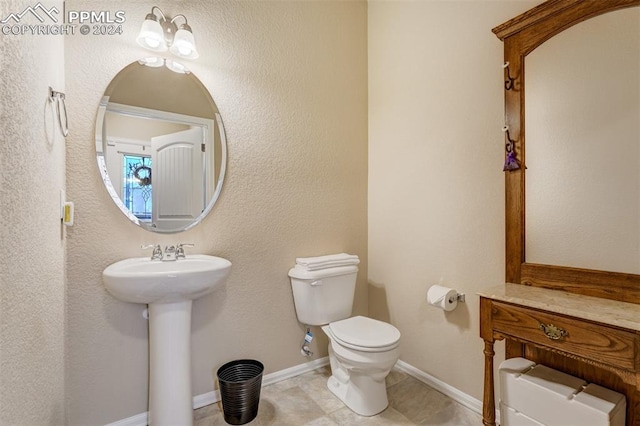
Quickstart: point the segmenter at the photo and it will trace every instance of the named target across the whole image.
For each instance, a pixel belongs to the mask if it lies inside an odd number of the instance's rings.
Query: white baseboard
[[[264,376],[262,385],[264,386],[276,383],[314,370],[318,368],[329,364],[329,358],[327,356],[302,364],[301,364],[282,370]]]
[[[422,382],[434,389],[449,397],[460,404],[481,415],[483,411],[483,402],[471,396],[425,372],[401,360],[396,363],[396,367],[400,370]],[[496,409],[496,421],[499,425],[500,417],[499,409]]]
[[[415,367],[403,361],[400,360],[395,364],[398,369],[413,377],[454,400],[462,405],[479,414],[482,414],[482,402],[475,398]],[[329,363],[328,357],[324,357],[319,359],[298,365],[263,376],[262,386],[267,386],[312,371]],[[193,401],[194,410],[220,401],[220,392],[217,390],[194,396]],[[148,411],[107,425],[105,426],[146,426],[148,423]],[[499,424],[499,410],[496,410],[496,420]]]
[[[148,412],[146,412],[127,418],[111,423],[105,426],[144,426],[148,425]]]
[[[262,383],[263,387],[312,371],[329,363],[329,357],[324,357],[319,359],[298,365],[263,376]],[[203,394],[197,395],[193,398],[193,405],[194,409],[200,408],[220,401],[220,394],[218,390],[214,390]],[[145,412],[111,423],[105,426],[144,426],[148,425],[148,412]]]
[[[314,370],[329,363],[329,357],[324,357],[319,359],[285,369],[265,375],[262,380],[262,387],[267,386]],[[195,409],[221,401],[219,390],[215,390],[204,394],[198,395],[193,398],[194,409]]]
[[[482,402],[461,391],[458,389],[403,361],[399,360],[396,364],[397,368],[402,371],[422,382],[434,389],[449,397],[455,401],[477,413],[482,413]]]

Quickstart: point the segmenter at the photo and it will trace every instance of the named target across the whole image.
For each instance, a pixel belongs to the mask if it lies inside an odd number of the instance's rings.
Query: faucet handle
[[[151,260],[162,260],[163,256],[162,249],[160,245],[161,244],[152,244],[150,245],[143,245],[142,244],[141,249],[148,249],[153,248],[152,257],[151,255]]]
[[[184,247],[194,247],[195,245],[191,243],[181,243],[177,245],[176,250],[176,258],[184,258],[186,257],[184,249]]]

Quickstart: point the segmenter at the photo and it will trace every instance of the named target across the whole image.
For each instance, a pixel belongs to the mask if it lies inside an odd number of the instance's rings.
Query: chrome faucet
[[[186,258],[184,247],[194,247],[194,244],[186,244],[182,243],[177,245],[175,257],[177,258],[175,259],[182,259]]]
[[[151,260],[163,260],[163,254],[161,246],[158,244],[154,245],[142,245],[141,247],[142,249],[146,249],[153,248],[153,251],[151,256]]]
[[[170,246],[165,246],[164,252],[164,256],[163,261],[173,261],[177,260],[176,253],[176,247],[172,245]]]
[[[142,245],[141,248],[144,249],[148,249],[153,248],[151,260],[170,261],[174,261],[178,259],[182,259],[186,258],[184,247],[193,247],[195,244],[181,244],[165,246],[164,253],[159,243],[154,245]]]

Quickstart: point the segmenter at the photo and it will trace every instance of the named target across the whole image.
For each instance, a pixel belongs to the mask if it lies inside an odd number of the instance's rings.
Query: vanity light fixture
[[[143,22],[138,36],[136,40],[138,44],[147,49],[157,52],[163,52],[168,50],[173,54],[181,58],[190,59],[195,59],[199,57],[191,27],[187,24],[187,19],[184,15],[180,14],[172,18],[166,17],[159,7],[153,6],[151,12],[147,14]],[[175,22],[179,18],[184,19],[184,22],[178,26]]]

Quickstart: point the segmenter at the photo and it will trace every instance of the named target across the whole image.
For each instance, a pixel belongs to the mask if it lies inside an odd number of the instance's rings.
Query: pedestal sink
[[[189,255],[188,257],[171,261],[152,260],[148,258],[134,258],[122,260],[107,267],[103,273],[103,281],[107,291],[120,301],[149,304],[149,424],[166,426],[193,425],[193,412],[191,382],[190,342],[192,301],[212,291],[223,283],[230,273],[231,262],[219,257],[204,255]]]

